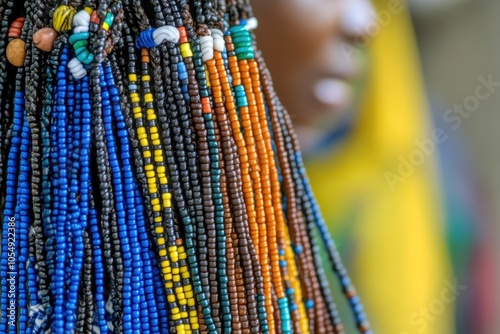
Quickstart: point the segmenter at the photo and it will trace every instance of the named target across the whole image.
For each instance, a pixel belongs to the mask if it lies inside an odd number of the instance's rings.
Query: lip
[[[341,111],[346,109],[351,104],[353,92],[352,91],[352,85],[347,81],[337,76],[330,76],[326,77],[322,77],[315,82],[312,87],[312,93],[317,103],[328,109],[336,111]]]

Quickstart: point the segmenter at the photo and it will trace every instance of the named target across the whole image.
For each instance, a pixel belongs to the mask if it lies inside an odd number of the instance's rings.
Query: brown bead
[[[58,36],[58,34],[54,29],[47,27],[43,28],[42,28],[35,32],[33,36],[33,41],[36,47],[42,51],[46,52],[50,52],[53,48],[54,42]]]
[[[26,54],[26,44],[22,39],[16,38],[9,42],[9,43],[6,50],[6,56],[8,60],[13,66],[20,67],[24,65]]]

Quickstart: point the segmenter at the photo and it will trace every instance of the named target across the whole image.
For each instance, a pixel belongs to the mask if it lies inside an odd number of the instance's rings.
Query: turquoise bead
[[[87,56],[89,52],[86,47],[82,46],[78,48],[75,48],[75,54],[77,57],[77,59],[79,55],[83,53],[84,53],[84,56],[81,57],[85,57]]]
[[[110,12],[108,12],[104,20],[104,22],[106,22],[107,23],[109,27],[111,27],[114,21],[114,14],[113,14]]]
[[[76,42],[80,40],[85,40],[89,39],[90,34],[88,33],[90,32],[80,32],[82,33],[72,34],[69,38],[69,43],[72,45]]]
[[[89,53],[87,57],[81,62],[84,64],[91,64],[94,59],[94,55],[93,53]]]
[[[248,32],[248,30],[246,30],[245,26],[241,25],[237,25],[230,27],[228,31],[229,31],[231,35],[235,33],[242,32],[240,31],[244,31]]]

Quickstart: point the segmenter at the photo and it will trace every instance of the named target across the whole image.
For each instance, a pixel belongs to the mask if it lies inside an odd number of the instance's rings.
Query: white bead
[[[176,27],[166,25],[168,26],[163,26],[156,29],[153,33],[153,38],[156,44],[159,45],[164,42],[166,41],[174,43],[178,42],[180,38],[180,33],[178,29]]]
[[[83,32],[87,32],[89,31],[89,27],[87,26],[77,26],[73,29],[73,33],[75,34]]]
[[[216,50],[222,52],[224,51],[225,47],[225,42],[224,40],[222,31],[218,29],[210,29],[212,36],[214,40],[214,50]]]
[[[253,17],[247,20],[246,26],[245,26],[247,30],[251,31],[256,29],[258,26],[258,22],[257,18]]]
[[[73,18],[73,27],[83,26],[87,26],[87,28],[90,24],[90,14],[83,10],[80,10]]]
[[[200,38],[200,43],[202,54],[202,58],[203,62],[205,62],[214,58],[214,40],[212,36],[204,36]]]
[[[69,61],[67,66],[75,79],[80,79],[86,76],[87,72],[83,65],[77,58],[74,58],[70,61]]]

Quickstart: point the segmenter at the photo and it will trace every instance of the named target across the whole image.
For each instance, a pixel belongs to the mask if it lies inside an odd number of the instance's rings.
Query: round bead
[[[71,29],[72,20],[76,13],[76,8],[65,5],[61,5],[54,11],[53,18],[53,28],[59,32],[63,31],[67,31]]]
[[[13,66],[20,67],[24,65],[26,54],[26,44],[22,39],[18,38],[16,38],[9,42],[9,43],[6,50],[6,56],[8,60]]]
[[[42,28],[35,32],[33,36],[33,41],[36,47],[42,51],[46,52],[50,52],[53,48],[54,42],[58,36],[57,32],[54,29],[47,27],[43,28]]]

